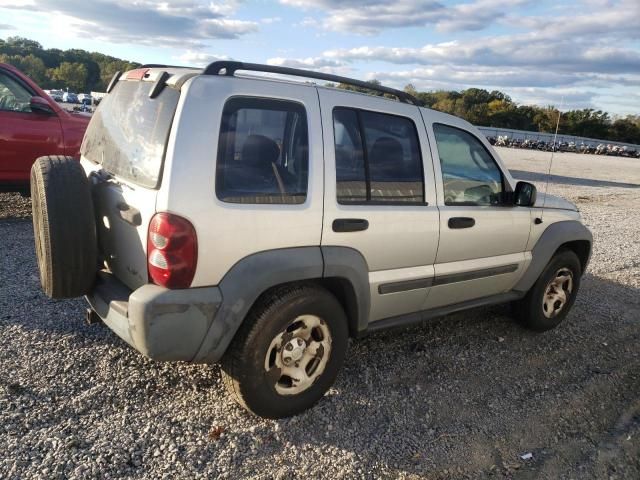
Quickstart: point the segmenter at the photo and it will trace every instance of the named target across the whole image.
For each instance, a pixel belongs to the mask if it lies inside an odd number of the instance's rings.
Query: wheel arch
[[[569,250],[576,254],[576,255],[580,261],[581,267],[581,271],[584,273],[588,265],[590,259],[591,251],[591,242],[587,240],[574,240],[563,244],[558,248],[554,254],[562,250]]]
[[[369,287],[367,266],[361,254],[353,249],[338,247],[298,247],[260,252],[246,257],[235,264],[220,282],[219,287],[222,294],[222,303],[192,363],[213,363],[221,358],[238,330],[251,310],[262,297],[271,291],[286,285],[309,283],[320,285],[333,294],[342,306],[347,317],[350,336],[356,336],[366,329],[369,312]]]
[[[517,291],[526,292],[532,287],[546,266],[556,253],[563,249],[568,249],[577,254],[582,267],[582,274],[586,270],[590,258],[593,239],[591,232],[579,221],[570,220],[553,223],[547,227],[538,240],[532,251],[532,260],[527,270],[513,289]]]

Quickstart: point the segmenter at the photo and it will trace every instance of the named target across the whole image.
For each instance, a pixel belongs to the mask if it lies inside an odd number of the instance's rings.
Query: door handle
[[[369,223],[366,219],[358,219],[348,218],[346,219],[336,219],[333,221],[332,228],[334,232],[350,232],[363,231],[368,229]]]
[[[453,217],[448,220],[448,227],[451,229],[457,229],[470,228],[475,225],[475,219],[468,217]]]

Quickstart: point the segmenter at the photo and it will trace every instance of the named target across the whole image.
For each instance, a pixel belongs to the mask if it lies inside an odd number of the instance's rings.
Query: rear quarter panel
[[[198,239],[198,264],[192,287],[217,285],[234,264],[252,254],[263,251],[294,247],[319,246],[322,228],[323,190],[323,165],[322,132],[317,90],[312,86],[237,77],[203,76],[192,77],[184,84],[168,143],[161,186],[157,199],[156,210],[175,213],[189,220],[195,227]],[[238,204],[222,202],[217,198],[215,190],[216,163],[222,111],[225,103],[231,96],[248,96],[288,100],[302,103],[306,110],[309,133],[309,174],[306,202],[298,205]]]

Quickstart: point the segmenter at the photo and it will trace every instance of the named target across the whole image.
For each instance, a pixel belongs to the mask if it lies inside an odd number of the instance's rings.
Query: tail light
[[[168,213],[157,213],[151,220],[148,231],[147,244],[147,260],[149,277],[150,281],[158,285],[173,289],[182,288],[188,288],[191,284],[195,273],[197,262],[197,239],[195,230],[190,222],[179,216]]]

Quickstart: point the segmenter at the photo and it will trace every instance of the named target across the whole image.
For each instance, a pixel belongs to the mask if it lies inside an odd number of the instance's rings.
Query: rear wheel
[[[223,380],[228,390],[238,403],[256,415],[269,418],[278,418],[290,416],[308,409],[321,398],[333,383],[345,356],[348,342],[347,318],[339,302],[324,288],[313,286],[278,288],[259,301],[241,327],[222,360]]]
[[[555,327],[564,320],[575,301],[580,284],[582,272],[580,261],[575,253],[569,250],[561,250],[555,254],[536,282],[523,299],[515,304],[515,312],[518,319],[525,327],[535,331],[545,331]]]
[[[45,156],[37,159],[31,168],[31,191],[35,249],[42,287],[46,294],[52,298],[68,298],[81,296],[89,292],[94,282],[97,269],[97,243],[93,204],[89,182],[79,162],[70,157],[62,156]]]

